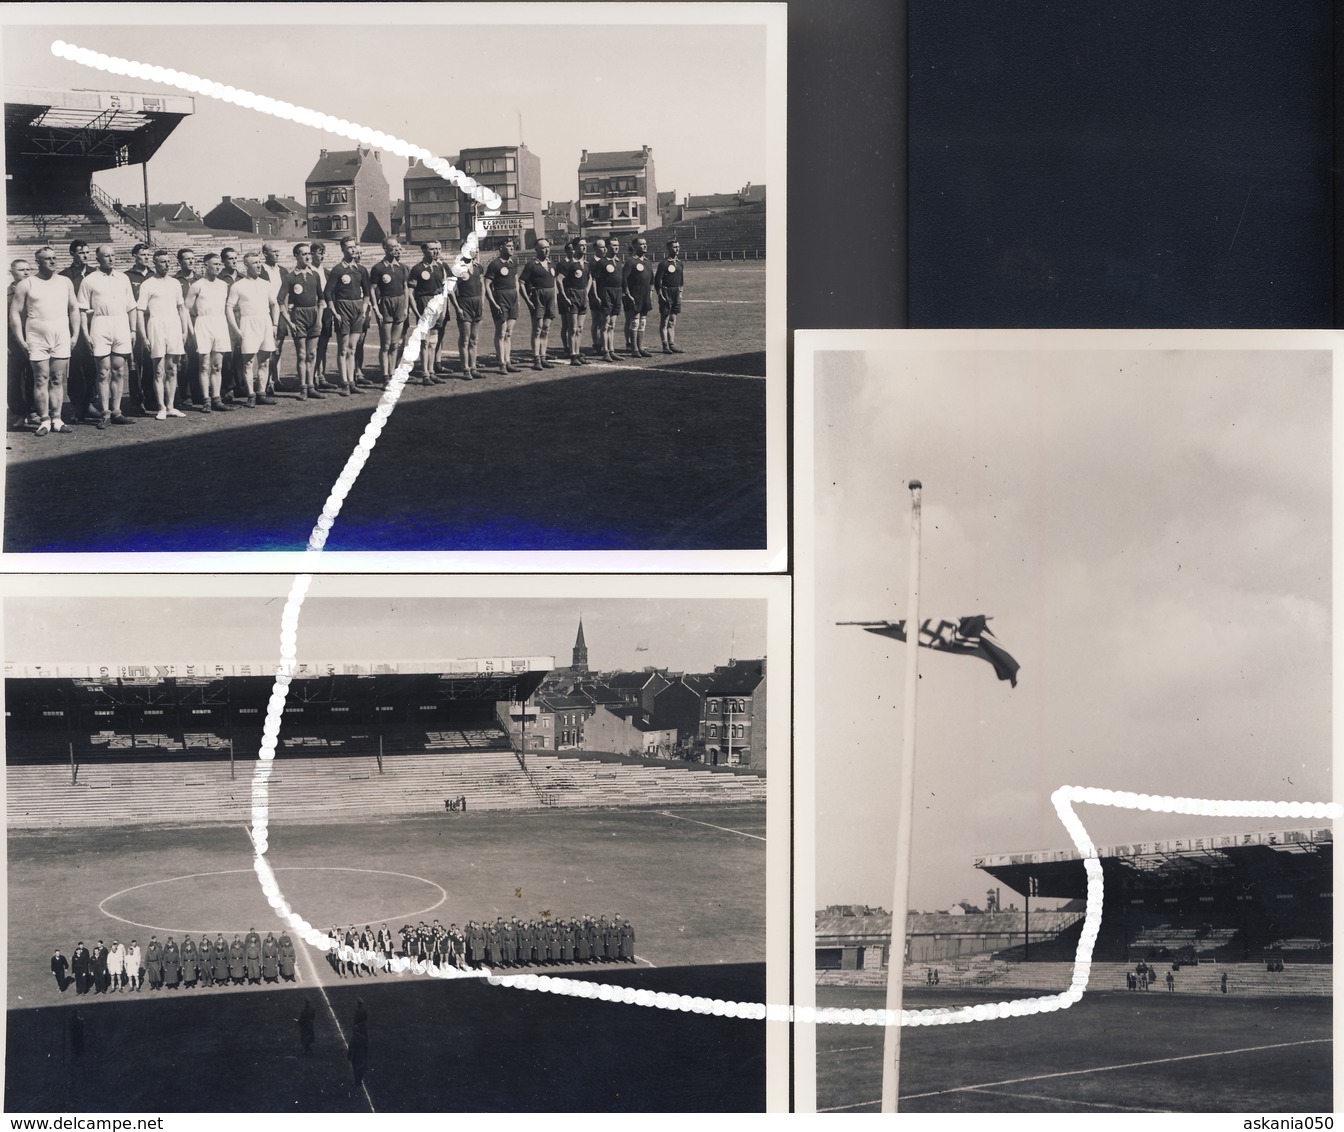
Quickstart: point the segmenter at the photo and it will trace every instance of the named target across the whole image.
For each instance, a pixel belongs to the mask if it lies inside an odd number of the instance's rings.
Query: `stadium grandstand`
[[[766,258],[766,205],[761,201],[652,229],[644,234],[652,251],[658,254],[668,239],[677,238],[682,244],[682,258],[690,260],[734,261]]]
[[[82,238],[91,244],[112,243],[123,254],[147,234],[142,227],[136,227],[119,204],[92,182],[95,172],[137,164],[144,168],[145,208],[149,207],[148,163],[179,123],[194,112],[194,99],[184,95],[92,90],[49,90],[12,87],[5,92],[5,116],[7,240],[11,258],[25,247],[64,244]]]
[[[290,688],[271,782],[273,815],[278,821],[350,819],[470,808],[474,810],[628,807],[763,801],[764,781],[750,777],[526,752],[506,729],[509,706],[527,700],[555,664],[551,657],[504,657],[423,663],[302,663]],[[258,755],[275,663],[207,664],[10,665],[6,667],[7,814],[11,828],[44,828],[109,824],[244,820],[250,811],[250,769]]]
[[[1093,957],[1091,990],[1125,989],[1128,975],[1140,964],[1177,972],[1184,993],[1332,994],[1333,890],[1332,831],[1327,827],[1160,840],[1098,848],[1103,874],[1103,915]],[[976,857],[974,865],[1025,899],[1023,909],[908,915],[904,982],[911,986],[928,984],[935,970],[939,986],[1062,989],[1070,982],[1086,907],[1087,879],[1082,859],[1074,849]],[[819,983],[845,985],[885,982],[892,917],[884,910],[834,905],[816,916],[816,964]],[[1050,900],[1056,908],[1032,910],[1032,900]]]

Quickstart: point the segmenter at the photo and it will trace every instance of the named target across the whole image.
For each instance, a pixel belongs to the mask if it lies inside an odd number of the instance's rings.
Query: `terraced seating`
[[[538,753],[528,753],[526,764],[537,789],[547,796],[547,805],[559,807],[582,807],[697,804],[723,802],[764,801],[766,782],[763,778],[726,775],[680,767],[637,766],[592,762]]]

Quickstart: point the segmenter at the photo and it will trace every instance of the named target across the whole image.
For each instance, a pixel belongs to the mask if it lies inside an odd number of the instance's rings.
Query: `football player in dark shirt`
[[[386,386],[400,363],[408,310],[408,295],[409,273],[400,262],[401,248],[398,240],[390,237],[383,241],[384,256],[369,272],[379,331],[379,362],[382,385]]]
[[[562,338],[572,365],[587,364],[582,354],[580,341],[593,285],[587,257],[587,242],[581,235],[570,242],[568,253],[558,266],[561,287],[558,293],[562,319]]]
[[[596,237],[593,242],[593,250],[587,257],[588,269],[593,285],[591,323],[591,343],[594,357],[604,359],[606,354],[605,341],[605,317],[602,312],[596,288],[597,284],[596,264],[608,256],[608,246],[606,237]]]
[[[422,260],[410,269],[410,297],[409,320],[418,323],[429,308],[434,297],[442,292],[446,279],[446,271],[441,259],[441,243],[437,239],[421,242]],[[436,376],[439,366],[447,309],[446,303],[427,332],[418,358],[412,371],[412,376],[419,376],[425,385],[439,384],[440,379]]]
[[[333,311],[333,323],[337,338],[337,355],[339,384],[337,390],[342,397],[359,390],[355,384],[356,370],[356,349],[366,323],[370,299],[369,274],[356,260],[357,242],[348,235],[341,240],[342,260],[333,266],[328,273],[323,298]]]
[[[519,280],[522,296],[531,311],[533,369],[553,368],[553,364],[546,358],[550,323],[557,317],[556,268],[549,260],[549,240],[542,238],[536,241],[534,248],[535,258],[522,269]]]
[[[490,305],[496,326],[495,339],[496,352],[500,374],[520,372],[517,368],[511,366],[511,338],[517,315],[518,296],[516,264],[513,260],[514,242],[511,237],[506,237],[497,256],[486,268],[484,280],[485,296]]]
[[[310,244],[300,243],[294,246],[295,268],[287,276],[280,298],[280,321],[287,329],[295,344],[297,374],[299,382],[299,399],[322,399],[325,395],[316,389],[313,377],[317,339],[320,329],[323,304],[321,278],[311,264]]]
[[[651,357],[651,353],[644,350],[642,343],[647,317],[652,308],[651,298],[653,263],[647,259],[647,241],[642,237],[636,237],[631,241],[630,252],[622,273],[625,319],[625,335],[627,347],[632,356]]]
[[[478,371],[478,342],[480,325],[483,314],[483,269],[474,258],[464,266],[459,265],[452,268],[457,281],[449,296],[450,306],[458,326],[459,355],[464,379],[470,380],[483,376]]]
[[[615,352],[615,331],[617,315],[621,309],[623,297],[622,266],[619,257],[619,248],[615,240],[610,239],[607,246],[607,254],[595,261],[591,269],[598,301],[594,321],[602,324],[602,332],[599,357],[607,362],[618,362]]]
[[[149,355],[148,345],[143,336],[137,336],[133,346],[132,360],[128,373],[128,393],[132,406],[132,415],[145,416],[145,392],[152,389],[153,375],[153,363]],[[150,260],[152,250],[149,244],[140,241],[132,249],[133,264],[125,273],[131,282],[133,294],[138,303],[141,284],[154,273]]]
[[[679,240],[675,237],[666,241],[667,256],[659,262],[655,271],[654,284],[658,299],[660,315],[660,332],[664,353],[683,353],[675,344],[675,331],[676,319],[681,309],[681,299],[684,282],[684,263],[679,259],[680,247]]]

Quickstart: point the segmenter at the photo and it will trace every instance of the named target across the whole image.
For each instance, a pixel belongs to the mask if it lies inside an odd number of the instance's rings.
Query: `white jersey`
[[[189,313],[198,319],[224,318],[225,306],[229,291],[229,283],[221,277],[211,280],[206,277],[201,277],[191,284],[186,301]]]
[[[181,326],[181,318],[179,311],[184,305],[180,282],[169,276],[160,277],[154,276],[145,280],[141,286],[138,308],[149,318],[164,321],[174,321]]]
[[[124,315],[136,309],[137,304],[129,278],[122,272],[115,270],[106,273],[100,269],[85,277],[79,289],[78,299],[81,309],[89,311],[93,317]]]

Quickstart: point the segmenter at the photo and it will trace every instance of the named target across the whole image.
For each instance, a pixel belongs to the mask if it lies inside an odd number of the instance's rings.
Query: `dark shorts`
[[[433,294],[415,297],[415,306],[419,314],[412,310],[409,317],[411,322],[418,323],[420,319],[428,310],[433,299],[438,292]],[[438,317],[433,321],[431,329],[437,329],[443,325],[446,317],[447,309],[446,303],[441,307]]]
[[[388,298],[378,298],[377,303],[377,318],[380,323],[400,323],[405,321],[407,314],[407,302],[406,295],[402,294]]]
[[[664,294],[659,294],[659,312],[664,315],[681,313],[681,288],[664,288]]]
[[[478,296],[468,296],[456,295],[457,311],[457,321],[462,324],[479,322],[482,318],[482,298]]]
[[[321,337],[328,340],[333,331],[333,314],[329,305],[322,308],[321,325]]]
[[[597,297],[601,313],[605,316],[609,317],[620,312],[622,305],[622,292],[618,290],[609,290],[605,289],[597,291]]]
[[[574,292],[566,291],[566,297],[568,300],[568,305],[565,310],[572,315],[573,313],[583,314],[587,312],[587,291]]]
[[[532,316],[534,320],[543,319],[554,319],[558,317],[557,294],[555,288],[533,291],[533,303]]]
[[[624,298],[623,302],[625,313],[632,315],[640,315],[647,314],[652,310],[651,296],[646,293],[632,298]]]
[[[365,329],[364,300],[342,299],[334,299],[332,304],[335,329],[339,334],[346,335],[362,333]]]
[[[518,309],[518,295],[516,291],[501,291],[495,290],[494,295],[496,306],[491,307],[495,322],[500,323],[507,321],[516,320]]]
[[[308,307],[290,306],[289,311],[289,317],[295,339],[316,339],[319,335],[320,325],[319,312],[320,308],[316,306]]]

